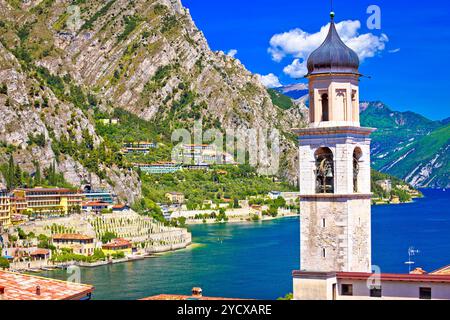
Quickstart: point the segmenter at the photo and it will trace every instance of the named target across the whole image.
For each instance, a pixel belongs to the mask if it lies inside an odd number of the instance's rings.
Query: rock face
[[[71,184],[77,186],[90,181],[94,188],[106,187],[122,198],[132,202],[140,196],[140,185],[136,176],[130,175],[132,182],[121,183],[130,179],[123,171],[118,174],[113,171],[107,176],[114,180],[118,180],[118,184],[114,187],[104,183],[94,174],[90,174],[84,167],[69,156],[56,156],[52,148],[52,135],[56,139],[69,135],[69,130],[81,143],[82,131],[87,130],[94,140],[94,144],[98,145],[101,139],[96,133],[92,120],[85,116],[81,110],[57,99],[50,89],[42,86],[34,79],[26,74],[15,57],[0,44],[0,55],[2,70],[0,70],[0,83],[7,86],[7,94],[0,95],[0,108],[2,112],[0,119],[0,141],[15,148],[13,155],[16,163],[20,165],[22,169],[32,173],[35,169],[34,163],[38,162],[41,168],[47,168],[57,160],[57,170],[64,173],[65,179]],[[42,145],[29,144],[30,136],[43,135],[45,139]],[[48,100],[45,107],[35,104],[34,101],[40,101],[44,99]],[[0,160],[4,163],[7,159],[5,154],[0,154]]]
[[[220,52],[212,52],[202,32],[197,29],[188,11],[179,0],[96,0],[72,2],[68,0],[50,1],[19,1],[0,1],[0,84],[7,84],[7,93],[0,94],[0,108],[3,114],[0,120],[0,140],[4,145],[15,145],[14,158],[27,172],[33,172],[35,160],[44,169],[57,160],[58,168],[69,182],[75,185],[90,182],[98,186],[104,185],[131,202],[141,197],[140,182],[136,175],[113,165],[99,164],[106,177],[101,178],[68,154],[55,154],[55,144],[62,139],[75,139],[81,144],[87,133],[98,147],[103,141],[96,131],[93,110],[83,109],[78,102],[79,92],[93,96],[98,103],[95,108],[109,114],[114,108],[121,108],[156,124],[168,132],[180,127],[190,129],[194,120],[200,120],[208,128],[270,130],[275,128],[281,130],[282,175],[296,182],[297,171],[295,139],[289,132],[292,126],[298,127],[304,125],[305,109],[302,105],[286,112],[273,105],[270,97],[256,76],[247,71],[239,61]],[[45,143],[31,144],[28,138],[39,134],[45,136]]]

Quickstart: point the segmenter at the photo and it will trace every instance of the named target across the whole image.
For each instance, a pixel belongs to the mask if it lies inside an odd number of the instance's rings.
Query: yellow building
[[[94,237],[78,234],[58,234],[52,236],[52,243],[58,250],[64,249],[68,249],[72,250],[74,254],[77,254],[86,256],[90,256],[94,254],[95,248],[95,244]]]
[[[172,203],[177,204],[183,204],[185,201],[185,197],[183,193],[175,192],[170,192],[165,195],[168,200]]]
[[[118,238],[120,239],[114,239],[109,243],[102,246],[103,252],[107,255],[111,255],[116,254],[120,252],[122,252],[126,255],[131,255],[132,253],[132,243],[126,239],[122,239]]]
[[[17,189],[13,191],[13,210],[18,211],[14,213],[22,213],[26,211],[36,214],[67,214],[75,210],[80,210],[82,205],[82,195],[80,191],[60,188],[36,188],[32,189]],[[24,204],[26,201],[26,207]]]
[[[10,196],[6,191],[0,190],[0,229],[2,229],[2,227],[7,227],[11,225],[11,221],[10,217],[11,209]]]

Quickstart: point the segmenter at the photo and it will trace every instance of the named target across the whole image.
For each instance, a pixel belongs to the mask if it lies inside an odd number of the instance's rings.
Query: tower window
[[[353,285],[351,284],[342,284],[341,289],[341,294],[344,296],[353,296]]]
[[[332,151],[328,148],[320,148],[315,152],[316,166],[315,172],[316,178],[316,193],[334,193],[334,160]]]
[[[419,295],[420,299],[427,300],[431,300],[432,298],[432,290],[433,289],[429,288],[422,287],[421,289],[420,287],[420,291]]]
[[[370,297],[381,298],[382,296],[382,287],[380,286],[372,286],[370,289]]]
[[[321,96],[322,104],[322,121],[325,122],[329,121],[329,101],[328,94],[324,94]]]
[[[326,258],[326,250],[324,247],[322,250],[322,257],[325,258]]]
[[[322,219],[322,227],[325,228],[326,228],[326,219]]]
[[[360,160],[362,156],[362,150],[358,147],[356,148],[355,149],[353,155],[353,189],[354,193],[358,193],[359,191],[358,181],[359,177],[360,169]]]
[[[357,99],[357,92],[356,90],[352,90],[352,109],[352,117],[353,117],[352,121],[358,121],[359,117],[358,118],[359,112],[359,102]]]

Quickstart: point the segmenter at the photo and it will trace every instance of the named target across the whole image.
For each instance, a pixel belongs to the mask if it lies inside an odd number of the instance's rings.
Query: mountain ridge
[[[0,108],[14,118],[3,118],[0,140],[7,152],[1,161],[5,163],[9,155],[13,156],[16,163],[31,175],[37,170],[35,162],[42,163],[42,171],[55,163],[58,171],[63,172],[66,180],[75,185],[91,183],[96,187],[107,187],[129,202],[134,202],[142,197],[140,179],[119,154],[121,142],[99,134],[98,128],[102,119],[112,117],[115,110],[122,109],[152,124],[156,137],[164,136],[168,138],[173,130],[192,126],[194,120],[202,120],[205,128],[266,130],[304,125],[305,116],[301,108],[285,111],[274,105],[268,93],[256,76],[247,71],[241,63],[221,52],[212,52],[203,34],[195,25],[187,9],[177,0],[139,0],[131,2],[123,0],[31,1],[23,3],[12,0],[0,1],[1,59],[14,62],[2,66],[0,82],[6,89],[0,97]],[[284,153],[280,175],[294,182],[298,168],[295,141],[289,133],[282,130],[281,147]],[[37,145],[31,137],[42,137]],[[80,16],[73,21],[75,11]]]

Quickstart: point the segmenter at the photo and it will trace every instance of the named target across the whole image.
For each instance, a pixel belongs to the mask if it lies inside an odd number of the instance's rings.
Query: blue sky
[[[444,119],[450,116],[450,4],[442,0],[417,1],[395,0],[362,0],[354,1],[334,0],[337,23],[348,20],[353,21],[341,23],[349,40],[361,48],[359,54],[364,56],[360,71],[372,79],[363,78],[361,82],[361,98],[365,100],[381,100],[395,110],[404,111],[414,111],[434,120]],[[309,54],[304,45],[315,43],[313,35],[329,22],[330,0],[280,0],[276,1],[264,0],[182,0],[183,4],[189,8],[196,24],[204,33],[212,49],[227,52],[233,49],[237,50],[236,56],[251,72],[266,75],[272,73],[277,76],[282,84],[300,82],[293,77],[298,73],[292,72],[293,68],[285,68],[298,59],[297,68],[302,63],[302,55]],[[378,5],[381,10],[381,30],[369,30],[366,23],[369,16],[366,12],[369,5]],[[273,35],[284,34],[273,41],[283,57],[280,61],[274,61],[274,54],[268,53]],[[303,41],[291,42],[303,36]]]

